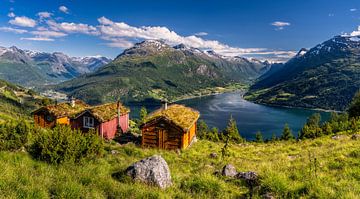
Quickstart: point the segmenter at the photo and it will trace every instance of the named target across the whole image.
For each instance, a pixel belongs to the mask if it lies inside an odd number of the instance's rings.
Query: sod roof
[[[40,108],[33,112],[33,114],[34,114],[42,110],[46,110],[47,111],[51,114],[55,116],[56,118],[67,117],[72,117],[90,107],[89,105],[88,105],[84,102],[80,100],[76,100],[75,102],[75,106],[73,107],[67,102],[59,103],[56,105],[50,105]]]
[[[92,107],[86,110],[86,111],[91,113],[98,121],[103,122],[109,121],[117,117],[117,103],[109,103],[101,105]],[[126,114],[130,112],[130,109],[120,104],[120,114],[122,115]]]
[[[175,104],[170,106],[166,109],[166,110],[162,108],[155,111],[148,116],[145,120],[145,124],[155,120],[157,119],[161,119],[162,118],[169,121],[177,126],[181,128],[185,131],[188,131],[198,119],[200,117],[200,113],[192,108],[186,107],[182,105]]]

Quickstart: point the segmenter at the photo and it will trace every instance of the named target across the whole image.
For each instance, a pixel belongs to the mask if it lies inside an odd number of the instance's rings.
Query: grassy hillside
[[[26,119],[30,117],[30,112],[42,105],[49,102],[49,100],[42,97],[37,94],[33,91],[7,82],[0,79],[0,122],[11,119],[15,119],[24,118]]]
[[[356,91],[360,90],[360,66],[359,62],[360,52],[360,42],[353,38],[337,36],[311,49],[304,55],[294,57],[273,73],[266,74],[258,80],[255,84],[251,86],[250,91],[245,95],[246,99],[261,103],[284,106],[292,106],[310,108],[318,108],[334,110],[345,110],[350,102]]]
[[[327,137],[295,143],[283,142],[277,142],[264,144],[250,143],[230,146],[230,156],[225,159],[217,158],[213,159],[208,156],[213,152],[220,154],[223,144],[206,141],[199,141],[190,148],[180,152],[138,148],[132,144],[121,146],[114,144],[109,144],[107,148],[107,156],[92,162],[79,165],[68,164],[55,166],[33,160],[26,152],[0,152],[0,190],[2,197],[7,198],[236,198],[244,196],[250,191],[243,182],[213,175],[215,171],[220,170],[227,162],[235,165],[238,171],[255,171],[261,176],[261,190],[265,190],[280,198],[360,198],[360,140],[352,140],[347,136],[337,141]],[[114,174],[125,169],[134,162],[154,154],[161,154],[169,165],[174,185],[166,190],[160,190],[154,187],[128,181],[119,181]],[[111,154],[110,150],[116,150],[118,154]]]

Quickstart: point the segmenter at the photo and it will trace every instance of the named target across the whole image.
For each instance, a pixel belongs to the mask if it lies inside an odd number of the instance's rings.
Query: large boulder
[[[237,172],[235,167],[231,164],[228,164],[224,166],[222,170],[222,175],[228,177],[233,177],[237,175]]]
[[[167,162],[159,155],[156,155],[149,157],[136,162],[126,169],[126,175],[130,176],[133,180],[142,182],[150,185],[154,185],[164,189],[172,185],[172,182],[169,168]]]

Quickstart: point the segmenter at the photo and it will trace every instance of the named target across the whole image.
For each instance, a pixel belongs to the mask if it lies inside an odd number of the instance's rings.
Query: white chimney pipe
[[[167,102],[165,100],[164,105],[164,110],[167,110],[168,108]]]
[[[75,98],[73,97],[71,97],[70,102],[71,107],[75,107],[76,103]]]

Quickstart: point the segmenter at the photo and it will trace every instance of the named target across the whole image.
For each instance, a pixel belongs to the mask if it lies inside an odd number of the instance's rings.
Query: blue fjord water
[[[271,138],[273,134],[280,136],[284,127],[285,123],[288,123],[295,136],[305,123],[307,118],[314,113],[320,113],[323,121],[329,119],[330,113],[321,111],[297,108],[276,107],[256,104],[243,99],[241,91],[222,94],[191,99],[181,101],[176,103],[187,105],[201,112],[201,119],[205,121],[210,127],[216,127],[221,130],[225,128],[231,115],[237,122],[239,133],[248,140],[254,139],[256,132],[261,131],[264,138]],[[153,106],[147,107],[150,111],[160,107],[155,105]],[[130,108],[132,108],[132,112],[138,112],[139,108],[135,106]]]

